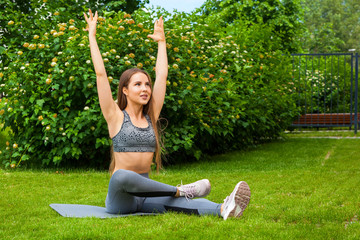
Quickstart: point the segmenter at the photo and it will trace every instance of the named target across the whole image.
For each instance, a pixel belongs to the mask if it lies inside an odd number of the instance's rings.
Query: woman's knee
[[[115,172],[112,176],[110,182],[116,182],[118,184],[124,185],[128,184],[129,180],[130,178],[131,180],[131,175],[136,174],[133,172],[128,170],[120,169],[116,171]]]

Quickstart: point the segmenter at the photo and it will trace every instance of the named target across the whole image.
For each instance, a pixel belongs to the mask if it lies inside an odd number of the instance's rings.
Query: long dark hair
[[[131,78],[134,74],[138,73],[142,73],[146,75],[150,83],[151,88],[152,90],[152,83],[150,75],[145,71],[141,69],[137,68],[132,68],[123,72],[120,78],[118,89],[117,98],[117,103],[120,109],[123,110],[127,107],[127,100],[126,96],[123,92],[123,88],[125,87],[127,88]],[[151,95],[149,100],[147,104],[143,106],[143,114],[149,116],[151,120],[152,125],[155,134],[156,140],[155,158],[157,173],[162,166],[161,161],[161,143],[159,134],[158,129],[158,121],[155,120],[153,105],[154,105],[152,95]],[[110,150],[111,160],[109,168],[110,175],[112,175],[115,165],[113,146],[111,146],[111,152]]]

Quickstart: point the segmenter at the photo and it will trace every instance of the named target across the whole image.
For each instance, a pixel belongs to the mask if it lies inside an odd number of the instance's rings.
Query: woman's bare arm
[[[155,118],[158,119],[164,102],[166,90],[166,82],[168,74],[168,63],[166,47],[166,43],[164,29],[164,22],[161,16],[160,19],[155,22],[154,29],[154,33],[148,36],[158,43],[158,48],[156,64],[156,77],[153,89],[153,93],[152,96],[154,100],[154,110]]]
[[[111,90],[107,75],[103,61],[96,39],[96,27],[98,16],[97,11],[93,17],[91,10],[89,10],[89,18],[84,12],[84,16],[88,26],[86,30],[89,32],[89,40],[91,55],[97,79],[97,88],[100,106],[103,114],[108,124],[112,121],[113,115],[114,117],[118,107],[116,103],[115,103],[113,99]]]

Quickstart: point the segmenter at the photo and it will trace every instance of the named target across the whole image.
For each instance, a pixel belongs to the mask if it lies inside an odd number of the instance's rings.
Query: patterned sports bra
[[[114,152],[155,152],[156,144],[156,140],[153,127],[152,126],[150,118],[148,115],[144,115],[148,123],[148,127],[144,128],[140,128],[133,125],[131,121],[130,117],[127,112],[123,109],[124,116],[124,120],[122,126],[120,130],[112,139]]]

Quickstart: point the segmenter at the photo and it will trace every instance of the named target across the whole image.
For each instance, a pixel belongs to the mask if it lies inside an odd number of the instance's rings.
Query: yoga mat
[[[139,212],[128,214],[113,214],[107,213],[104,207],[93,206],[89,205],[67,204],[50,204],[50,207],[60,214],[60,215],[64,217],[79,218],[89,217],[104,218],[112,218],[121,217],[136,216],[153,215],[157,215],[157,213],[145,213]]]

